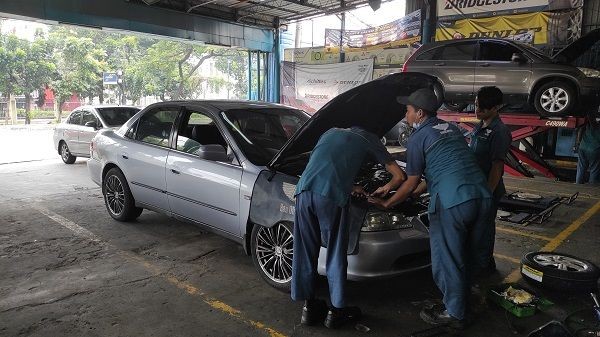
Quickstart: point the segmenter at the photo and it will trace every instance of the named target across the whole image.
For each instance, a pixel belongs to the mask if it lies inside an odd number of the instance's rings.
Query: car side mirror
[[[84,126],[89,127],[91,127],[95,129],[96,130],[100,128],[97,123],[96,121],[90,121],[86,122]]]
[[[219,144],[209,144],[207,145],[203,145],[199,147],[196,153],[200,158],[213,161],[228,162],[230,161],[228,156],[225,147]]]
[[[512,62],[518,63],[522,63],[526,62],[526,58],[520,53],[513,53],[511,59]]]

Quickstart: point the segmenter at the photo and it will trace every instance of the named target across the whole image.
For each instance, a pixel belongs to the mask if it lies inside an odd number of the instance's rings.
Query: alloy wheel
[[[287,227],[282,224],[278,224],[270,228],[261,226],[256,236],[256,245],[255,252],[258,263],[263,272],[273,281],[277,283],[286,283],[291,280],[293,252],[293,234]]]
[[[543,109],[551,113],[561,112],[569,103],[569,96],[566,90],[562,88],[558,87],[550,87],[543,92],[540,98],[540,103]]]
[[[123,185],[118,177],[114,175],[111,175],[106,178],[105,187],[105,193],[104,191],[106,201],[109,211],[118,216],[122,213],[124,209],[125,199],[125,194],[124,190]]]
[[[61,146],[61,156],[63,160],[64,161],[66,162],[69,158],[70,157],[70,153],[66,144],[67,143],[63,143]]]
[[[585,271],[589,269],[589,265],[585,262],[567,256],[549,253],[547,254],[539,254],[534,257],[533,260],[540,265],[549,267],[553,267],[559,270],[580,272]]]

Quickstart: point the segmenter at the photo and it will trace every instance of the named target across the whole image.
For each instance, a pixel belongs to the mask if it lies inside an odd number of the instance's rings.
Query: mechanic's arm
[[[488,178],[488,185],[490,189],[490,191],[494,192],[503,174],[504,161],[502,160],[494,160],[492,163],[491,169]]]
[[[408,176],[407,180],[403,183],[400,187],[390,198],[386,199],[376,198],[371,197],[367,200],[375,205],[381,208],[387,209],[406,200],[417,187],[421,180],[421,176]]]
[[[414,198],[418,197],[427,191],[427,184],[425,180],[422,180],[417,187],[412,193],[411,196]]]
[[[385,165],[386,170],[392,175],[392,179],[388,183],[380,187],[375,191],[370,195],[379,196],[383,197],[390,193],[389,192],[398,188],[402,182],[406,180],[406,175],[399,165],[398,165],[394,159]]]

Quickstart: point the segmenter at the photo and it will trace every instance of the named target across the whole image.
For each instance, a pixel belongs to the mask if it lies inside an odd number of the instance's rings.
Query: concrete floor
[[[113,221],[105,209],[100,190],[88,177],[85,161],[78,159],[74,165],[64,165],[58,157],[46,159],[49,152],[30,157],[39,161],[10,164],[11,158],[5,157],[0,169],[0,336],[368,336],[410,336],[411,332],[429,327],[419,319],[420,304],[439,295],[428,271],[385,280],[349,284],[349,302],[361,306],[366,316],[359,322],[371,330],[365,333],[350,325],[334,332],[322,327],[304,327],[298,324],[301,304],[292,302],[287,294],[274,290],[261,280],[251,261],[235,243],[205,232],[196,227],[146,210],[136,222],[124,224]],[[570,206],[560,206],[545,224],[525,227],[498,222],[496,249],[499,273],[489,281],[518,280],[518,260],[527,251],[552,248],[600,263],[600,189],[540,179],[517,179],[508,177],[506,181],[509,190],[518,190],[549,195],[568,195],[580,190],[580,197]],[[557,304],[547,312],[521,319],[508,317],[504,311],[491,304],[477,303],[476,310],[478,319],[471,328],[457,335],[463,336],[512,336],[514,331],[523,335],[551,319],[563,319],[569,312],[590,304],[588,296],[563,293],[541,292]]]

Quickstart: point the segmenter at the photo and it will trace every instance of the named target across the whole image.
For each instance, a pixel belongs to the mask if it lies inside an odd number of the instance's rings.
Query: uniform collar
[[[499,115],[496,115],[492,120],[490,124],[486,127],[483,126],[483,121],[480,121],[477,125],[475,129],[475,131],[478,131],[482,129],[494,129],[501,120]]]
[[[421,123],[421,125],[413,132],[416,132],[420,130],[426,126],[431,124],[438,120],[437,117],[428,117],[426,120]]]

